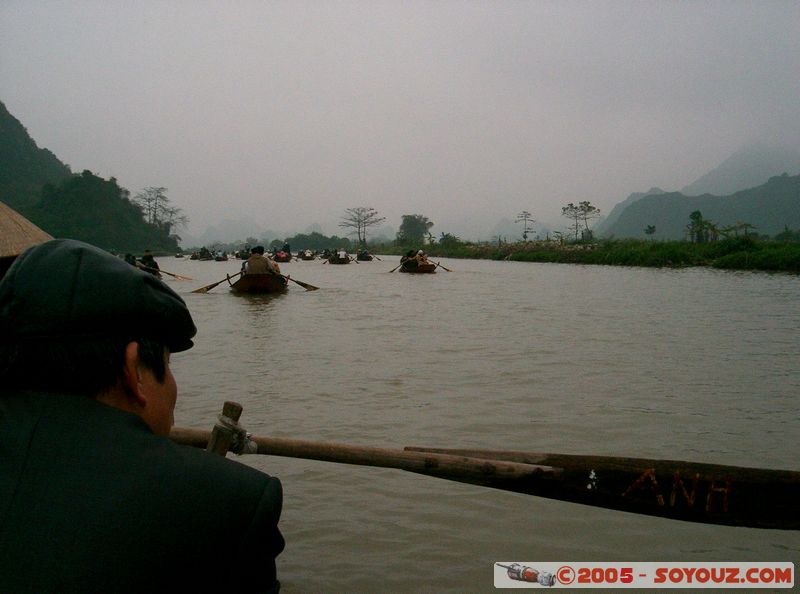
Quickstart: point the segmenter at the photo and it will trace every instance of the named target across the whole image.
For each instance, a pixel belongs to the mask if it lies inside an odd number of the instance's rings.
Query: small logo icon
[[[568,585],[572,583],[575,579],[575,573],[574,569],[570,566],[562,566],[557,570],[556,575],[558,580],[560,584]]]
[[[521,565],[517,563],[513,563],[509,565],[505,565],[500,563],[495,564],[506,569],[508,577],[514,580],[535,583],[548,587],[552,587],[555,582],[555,576],[549,572],[545,572],[526,566]]]

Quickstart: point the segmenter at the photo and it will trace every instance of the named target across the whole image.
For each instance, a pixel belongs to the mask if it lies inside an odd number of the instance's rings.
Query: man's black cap
[[[55,239],[30,248],[16,259],[0,283],[0,335],[4,340],[57,339],[104,337],[149,338],[162,341],[174,353],[192,348],[196,327],[182,298],[156,277],[133,267],[105,251],[77,240]]]

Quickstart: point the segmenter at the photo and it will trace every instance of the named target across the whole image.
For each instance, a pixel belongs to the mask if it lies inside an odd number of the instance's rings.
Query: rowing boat
[[[231,286],[231,291],[239,293],[275,293],[285,291],[288,283],[283,276],[272,274],[247,274],[242,276],[233,283],[228,275],[228,281]]]
[[[422,263],[415,266],[411,265],[407,266],[405,262],[400,268],[400,272],[411,273],[435,273],[436,264],[430,263]]]

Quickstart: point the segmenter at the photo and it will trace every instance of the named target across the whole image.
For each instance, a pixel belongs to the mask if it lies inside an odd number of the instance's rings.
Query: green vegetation
[[[693,243],[685,241],[658,242],[634,239],[571,243],[555,241],[543,241],[508,243],[476,243],[462,242],[443,233],[442,239],[447,240],[421,246],[431,255],[443,257],[503,260],[513,261],[659,267],[677,267],[708,266],[727,269],[800,272],[800,242],[789,242],[773,240],[762,240],[751,237],[735,237],[711,243]],[[411,246],[386,245],[373,248],[377,253],[403,254]]]
[[[144,220],[142,208],[129,199],[127,190],[118,186],[115,179],[105,180],[85,170],[82,174],[68,177],[57,186],[49,184],[44,186],[39,203],[35,206],[19,210],[23,215],[54,237],[62,237],[78,239],[115,253],[124,252],[140,253],[149,248],[156,254],[174,254],[179,250],[177,237],[169,235],[169,226],[159,222],[149,223]]]
[[[49,150],[39,148],[19,121],[8,112],[4,104],[0,101],[0,165],[0,200],[17,211],[36,205],[40,198],[42,186],[47,183],[56,184],[72,175],[69,167],[61,162]]]

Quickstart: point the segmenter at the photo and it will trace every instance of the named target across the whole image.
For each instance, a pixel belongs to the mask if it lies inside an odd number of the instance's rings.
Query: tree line
[[[157,253],[175,253],[180,250],[179,245],[180,238],[174,231],[189,220],[179,208],[172,206],[164,188],[147,188],[133,197],[127,189],[119,186],[115,178],[106,180],[86,170],[79,174],[70,175],[57,184],[48,183],[43,186],[40,200],[33,206],[20,208],[20,213],[54,237],[67,237],[81,240],[115,253],[129,252],[140,253],[147,249]]]

